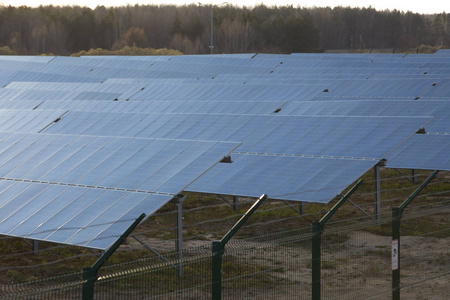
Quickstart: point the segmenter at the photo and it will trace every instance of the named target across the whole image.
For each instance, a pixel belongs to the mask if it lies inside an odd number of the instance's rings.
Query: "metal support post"
[[[233,207],[234,211],[238,211],[239,207],[238,198],[238,196],[233,196]]]
[[[224,251],[224,247],[220,241],[213,241],[212,244],[212,300],[220,300],[222,295],[222,285],[221,287],[222,279],[222,258]]]
[[[82,288],[82,299],[85,300],[90,300],[94,299],[94,284],[97,278],[97,274],[96,273],[93,269],[92,267],[84,267],[83,270],[83,278],[84,282]]]
[[[417,182],[418,176],[417,169],[412,169],[412,183],[416,184]]]
[[[212,300],[220,300],[222,296],[221,284],[222,282],[222,259],[227,242],[232,238],[247,220],[257,209],[261,204],[267,197],[264,193],[236,223],[224,236],[220,241],[212,241],[212,280],[211,284]]]
[[[300,204],[299,202],[299,210],[302,215],[304,215],[306,212],[306,204],[305,202],[301,202]]]
[[[400,240],[400,222],[402,213],[399,207],[393,207],[392,210],[392,246],[391,250],[392,272],[392,300],[400,300]]]
[[[214,52],[214,7],[211,3],[211,33],[210,31],[211,38],[210,53],[213,54]]]
[[[321,300],[321,236],[323,231],[323,227],[321,223],[315,220],[312,224],[312,234],[313,232],[312,241],[312,300]]]
[[[238,196],[233,196],[233,199],[231,201],[220,195],[217,195],[218,197],[226,203],[230,205],[233,209],[233,210],[237,211],[238,209],[239,204],[238,203]]]
[[[187,197],[183,195],[179,195],[173,199],[174,202],[176,206],[177,213],[176,222],[176,240],[175,244],[176,250],[176,255],[178,263],[178,275],[180,278],[183,277],[183,223],[182,208],[182,204],[186,198]]]
[[[292,205],[288,202],[284,200],[280,200],[282,201],[290,208],[294,211],[300,215],[304,214],[304,205],[303,203],[299,203],[298,208],[298,209],[293,205]]]
[[[395,171],[401,175],[406,179],[412,183],[415,184],[417,183],[417,170],[414,170],[413,168],[411,176],[408,175],[402,172],[401,170],[394,168]]]
[[[321,239],[323,231],[324,226],[329,219],[334,215],[346,200],[350,198],[350,197],[363,182],[362,180],[359,180],[320,220],[312,223],[312,251],[312,300],[321,300]]]
[[[97,279],[99,269],[100,269],[109,258],[125,240],[130,233],[136,228],[145,217],[145,214],[141,214],[130,226],[101,256],[91,267],[87,267],[83,268],[83,280],[85,280],[82,287],[82,300],[90,300],[94,299],[94,284]]]
[[[400,300],[400,257],[400,247],[401,249],[400,238],[401,218],[404,210],[413,200],[428,184],[438,173],[440,171],[436,170],[418,187],[416,189],[399,207],[392,208],[392,241],[391,254],[392,276],[392,300]]]
[[[378,222],[381,220],[381,193],[380,174],[380,167],[377,165],[373,167],[374,173],[375,194],[375,210],[376,218]]]
[[[39,253],[39,244],[37,240],[33,240],[33,254],[36,255]]]

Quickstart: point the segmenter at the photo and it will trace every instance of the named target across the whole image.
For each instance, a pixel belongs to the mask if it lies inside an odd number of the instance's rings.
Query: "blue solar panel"
[[[43,73],[38,72],[16,71],[6,77],[10,82],[14,81],[47,82],[95,82],[99,83],[103,80],[100,78],[89,77],[81,76],[77,76],[57,74]],[[2,78],[4,78],[4,74],[2,74]]]
[[[326,203],[393,149],[388,162],[404,166],[408,160],[416,160],[416,168],[447,168],[448,139],[414,134],[423,125],[428,132],[449,132],[449,105],[443,101],[426,101],[422,99],[447,99],[450,60],[441,52],[435,55],[315,54],[271,55],[265,54],[222,55],[99,57],[0,57],[0,83],[7,86],[0,89],[0,108],[33,108],[29,111],[0,111],[0,130],[34,132],[45,130],[46,134],[0,133],[0,171],[1,215],[0,233],[104,249],[121,234],[130,222],[141,212],[152,213],[238,144],[218,141],[243,142],[232,156],[234,163],[217,165],[191,185],[196,191],[257,197],[266,192],[271,198]],[[64,112],[39,109],[71,110],[56,122]],[[421,164],[418,156],[431,158]]]
[[[380,117],[295,117],[249,115],[197,114],[130,114],[78,112],[69,112],[59,122],[48,128],[46,132],[53,133],[116,136],[133,136],[138,137],[207,140],[237,141],[242,143],[238,150],[240,152],[263,153],[272,153],[351,157],[362,157],[381,158],[392,148],[415,132],[427,122],[430,118]]]
[[[91,83],[53,82],[12,82],[5,87],[8,89],[22,90],[24,91],[29,90],[56,91],[60,92],[62,91],[73,92],[78,91],[77,95],[89,92],[101,94],[119,94],[119,99],[127,99],[145,87],[145,85],[141,84],[113,84]],[[89,97],[84,100],[90,100],[95,99],[95,97]],[[77,99],[83,100],[82,98]]]
[[[36,108],[41,104],[45,101],[39,100],[20,101],[10,100],[0,100],[0,109],[32,109]],[[53,108],[53,107],[49,109],[51,109],[59,109],[55,107]]]
[[[428,116],[433,118],[426,126],[426,132],[450,132],[450,122],[447,121],[450,114],[450,101],[443,101],[421,100],[413,101],[389,100],[391,101],[369,100],[327,101],[313,101],[307,102],[293,101],[285,104],[276,115],[294,115],[327,116],[420,116]]]
[[[20,109],[8,110],[0,109],[0,131],[30,132],[39,132],[43,130],[48,126],[57,120],[59,120],[66,111],[62,110],[18,110]]]
[[[146,86],[144,90],[140,91],[131,97],[130,100],[168,100],[175,101],[179,100],[190,101],[194,100],[201,101],[268,101],[305,101],[313,99],[327,87],[327,85],[266,85],[260,85],[254,84],[250,85],[240,84],[200,83],[195,84],[191,83],[183,84],[150,84]]]
[[[445,170],[450,171],[450,135],[446,134],[416,134],[398,147],[391,153],[387,157],[388,161],[386,167],[391,168],[419,169],[436,170]]]
[[[224,101],[216,102],[194,101],[90,101],[80,101],[64,100],[62,101],[16,101],[0,102],[0,108],[9,108],[21,105],[28,108],[38,107],[40,109],[60,109],[78,111],[103,112],[142,113],[163,113],[167,114],[174,113],[187,113],[191,114],[198,113],[207,113],[244,114],[261,114],[268,115],[274,112],[277,108],[281,107],[284,103],[280,101],[253,102],[237,101]]]
[[[328,203],[344,189],[378,162],[373,160],[359,160],[285,156],[279,156],[244,154],[233,154],[233,163],[217,165],[187,188],[188,191],[254,197],[258,197],[263,191],[270,198],[277,199],[321,203]]]
[[[274,67],[255,67],[251,65],[243,66],[239,64],[235,65],[229,65],[225,64],[221,65],[209,64],[184,63],[180,62],[155,62],[150,68],[150,70],[156,70],[174,72],[193,73],[197,73],[208,74],[213,77],[216,74],[240,74],[244,73],[251,74],[259,74],[270,73],[277,64],[273,63]]]
[[[82,66],[67,64],[60,64],[49,62],[49,63],[42,65],[40,65],[34,68],[33,71],[38,72],[53,74],[57,74],[73,76],[81,76],[90,77],[90,70],[93,68],[90,66]]]
[[[141,59],[132,59],[127,56],[117,56],[113,58],[114,64],[111,64],[111,58],[103,57],[98,56],[94,58],[88,56],[80,57],[62,57],[60,56],[51,61],[54,66],[56,64],[61,65],[73,65],[89,67],[94,69],[98,67],[107,67],[107,68],[120,70],[121,69],[132,69],[136,70],[143,69],[147,69],[152,62],[141,55]]]
[[[143,213],[150,215],[166,203],[193,181],[237,147],[237,143],[179,140],[167,140],[38,134],[25,134],[0,132],[0,206],[0,234],[102,249],[106,249],[126,230],[136,217]]]
[[[448,49],[440,49],[436,51],[433,55],[434,56],[440,56],[438,57],[442,56],[448,58],[450,57],[450,50]]]
[[[400,61],[386,62],[368,57],[353,57],[354,59],[351,57],[341,57],[341,59],[328,60],[322,59],[310,59],[312,58],[298,60],[290,59],[285,60],[283,64],[277,67],[280,69],[289,68],[330,68],[337,69],[346,68],[369,69],[417,69],[420,65],[420,63],[410,62],[398,62]]]
[[[152,214],[173,198],[173,195],[154,194],[102,189],[95,189],[85,187],[3,180],[0,182],[1,208],[0,212],[2,221],[0,225],[0,233],[6,235],[60,243],[100,249],[105,249],[118,239],[121,235],[141,213]]]
[[[423,94],[421,98],[428,99],[439,99],[443,98],[448,99],[450,98],[450,79],[444,79],[446,80],[441,80],[434,82],[436,84],[434,84]]]
[[[425,79],[395,79],[397,80],[389,79],[390,80],[382,79],[372,79],[370,80],[348,80],[343,82],[332,89],[329,89],[329,93],[323,93],[318,97],[362,97],[381,98],[410,97],[413,99],[420,96],[429,90],[432,86],[434,82],[433,80]]]
[[[41,134],[17,134],[3,133],[0,145],[0,178],[23,179],[41,182],[49,182],[90,186],[105,187],[152,192],[159,192],[176,194],[195,178],[204,172],[215,162],[220,160],[239,144],[223,142],[192,141],[104,137],[80,136]]]
[[[54,59],[56,57],[52,56],[38,56],[18,55],[8,55],[6,56],[4,55],[0,57],[0,61],[4,61],[4,60],[8,61],[21,62],[29,62],[44,63],[48,63]]]
[[[336,75],[339,79],[339,75],[344,76],[350,76],[355,79],[365,79],[371,77],[371,75],[379,74],[394,75],[410,75],[423,74],[425,70],[417,68],[418,69],[410,68],[403,69],[401,68],[394,68],[388,69],[380,68],[376,69],[367,67],[368,68],[350,68],[346,67],[340,68],[334,68],[330,67],[318,68],[311,67],[309,68],[279,68],[275,69],[274,74],[277,75],[294,75],[296,76],[300,74],[310,76],[319,75],[323,75],[327,76],[332,75]]]

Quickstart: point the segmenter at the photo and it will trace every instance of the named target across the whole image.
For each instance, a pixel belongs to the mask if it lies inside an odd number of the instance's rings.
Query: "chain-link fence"
[[[449,297],[450,293],[450,288],[449,284],[450,276],[450,231],[449,222],[450,202],[447,200],[443,201],[433,201],[432,204],[406,207],[401,219],[399,245],[400,253],[399,258],[400,280],[400,297],[407,299],[414,297],[417,299],[445,299]]]
[[[236,237],[225,244],[220,257],[220,289],[218,293],[213,288],[218,286],[214,276],[217,261],[210,241],[203,241],[203,246],[185,247],[182,254],[171,251],[161,251],[149,257],[139,257],[142,253],[128,243],[126,253],[136,251],[136,256],[124,262],[110,262],[101,268],[94,283],[94,299],[394,299],[393,274],[396,269],[399,275],[398,290],[402,299],[446,299],[450,293],[448,282],[450,278],[450,200],[447,173],[436,179],[409,205],[404,207],[399,217],[399,237],[394,236],[395,220],[392,213],[418,185],[412,184],[398,187],[392,178],[384,183],[394,188],[383,188],[382,212],[377,212],[370,191],[372,182],[359,187],[360,194],[354,194],[320,229],[320,234],[314,233],[313,222],[327,212],[311,205],[302,213],[300,207],[288,207],[280,208],[272,202],[264,203]],[[83,299],[83,273],[78,271],[64,276],[39,276],[40,280],[24,278],[24,272],[11,268],[4,270],[12,281],[20,281],[24,283],[4,283],[0,285],[0,299]],[[286,230],[275,220],[266,221],[271,217],[284,219],[292,229]],[[64,253],[64,248],[47,250]],[[19,270],[26,272],[27,265],[22,265]],[[93,253],[94,258],[84,253],[92,261],[99,253]],[[156,239],[152,231],[149,238]],[[317,249],[317,239],[320,243]]]
[[[61,276],[51,277],[26,283],[14,284],[2,284],[0,290],[0,298],[3,299],[19,300],[32,299],[40,300],[53,299],[81,299],[82,295],[82,272]]]
[[[369,299],[373,297],[375,299],[389,299],[391,291],[391,270],[390,266],[391,262],[390,236],[382,236],[371,233],[381,226],[389,225],[390,219],[383,219],[380,221],[371,220],[367,221],[356,222],[356,224],[328,224],[322,236],[321,293],[323,299]]]
[[[312,267],[312,235],[310,226],[299,229],[245,239],[233,239],[226,245],[222,261],[222,299],[311,299]],[[368,218],[327,224],[322,234],[321,261],[321,299],[392,299],[391,219],[373,220]],[[95,299],[211,299],[212,277],[212,254],[210,246],[185,249],[182,267],[175,253],[165,255],[166,262],[159,259],[145,259],[123,264],[112,265],[102,269],[95,284]],[[448,222],[450,203],[442,203],[431,208],[410,207],[402,218],[401,237],[401,288],[406,298],[413,293],[417,295],[416,299],[444,299],[439,296],[450,294],[450,288],[447,283],[450,276],[450,229]],[[82,299],[82,274],[78,273],[24,284],[2,285],[1,299]],[[420,291],[415,290],[415,286],[421,286]]]

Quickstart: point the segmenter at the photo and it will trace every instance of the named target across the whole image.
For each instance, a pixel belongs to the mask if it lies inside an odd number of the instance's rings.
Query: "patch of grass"
[[[338,264],[336,262],[332,261],[322,261],[321,267],[323,268],[321,269],[329,270],[333,270],[337,269]]]
[[[385,258],[390,258],[391,256],[391,251],[387,249],[369,249],[365,251],[365,255],[370,256],[377,256]]]

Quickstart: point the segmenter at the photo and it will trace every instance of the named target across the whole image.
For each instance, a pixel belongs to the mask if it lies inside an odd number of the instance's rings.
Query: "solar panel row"
[[[1,233],[5,234],[105,249],[126,230],[136,217],[142,213],[149,215],[166,203],[193,181],[238,146],[238,143],[202,141],[174,140],[87,136],[0,132],[0,186],[0,207]],[[97,235],[104,235],[103,230],[110,227],[116,228],[115,235],[99,239]],[[80,236],[75,239],[71,236],[75,233]]]
[[[448,169],[449,96],[450,56],[442,52],[435,55],[365,55],[309,54],[276,55],[258,54],[148,57],[0,57],[0,83],[0,140],[0,233],[101,249],[105,249],[143,212],[151,214],[183,190],[256,197],[264,193],[275,199],[327,203],[381,159],[388,158],[388,166],[399,168]],[[215,164],[231,152],[232,163]],[[441,134],[413,134],[425,125],[426,131]]]
[[[158,210],[163,205],[172,199],[174,195],[139,193],[127,191],[100,189],[44,183],[7,180],[0,180],[0,187],[1,202],[0,217],[1,221],[0,230],[1,234],[26,238],[101,249],[106,249],[119,238],[122,233],[133,223],[137,216],[144,212],[151,214]]]

